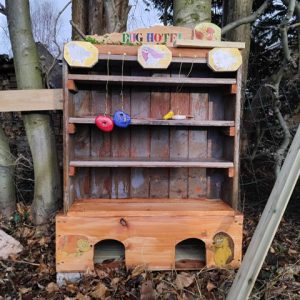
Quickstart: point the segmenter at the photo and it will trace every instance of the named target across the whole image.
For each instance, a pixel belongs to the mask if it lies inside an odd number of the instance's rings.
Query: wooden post
[[[296,183],[300,174],[300,126],[299,126],[281,170],[270,195],[266,206],[246,252],[244,259],[226,298],[228,300],[232,300],[236,299],[243,300],[248,298],[253,287],[260,270],[268,251],[278,227]]]

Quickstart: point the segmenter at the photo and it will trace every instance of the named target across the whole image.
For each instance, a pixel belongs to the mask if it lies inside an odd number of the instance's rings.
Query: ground
[[[0,223],[3,230],[20,241],[25,248],[19,255],[5,260],[0,260],[0,299],[76,299],[80,300],[97,299],[197,299],[224,299],[235,275],[235,271],[222,269],[209,269],[205,268],[196,272],[147,272],[143,266],[138,266],[133,270],[126,270],[122,265],[113,262],[106,267],[97,266],[95,272],[87,275],[78,284],[70,283],[60,288],[56,285],[55,260],[55,245],[54,220],[43,228],[37,228],[30,223],[28,210],[26,206],[18,203],[18,212],[9,222],[4,220]],[[257,280],[250,299],[300,299],[300,222],[296,214],[287,213],[281,223],[262,269]],[[245,207],[244,244],[244,253],[249,243],[259,217],[258,211],[262,208]],[[295,212],[294,208],[290,208],[291,213]]]

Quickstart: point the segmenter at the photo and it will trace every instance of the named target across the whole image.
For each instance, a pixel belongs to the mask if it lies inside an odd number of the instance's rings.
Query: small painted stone
[[[114,113],[113,120],[116,126],[123,128],[125,128],[129,126],[131,122],[131,117],[126,113],[123,111],[119,110]]]
[[[96,126],[101,130],[105,132],[110,132],[112,131],[114,127],[114,123],[111,117],[109,117],[104,115],[100,115],[96,117],[95,122]]]

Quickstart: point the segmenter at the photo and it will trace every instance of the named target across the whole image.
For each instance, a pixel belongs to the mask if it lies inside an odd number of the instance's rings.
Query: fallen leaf
[[[103,279],[109,277],[109,276],[105,271],[96,269],[96,273],[100,279]]]
[[[155,290],[154,292],[152,281],[147,281],[143,283],[141,287],[141,300],[155,300]]]
[[[115,289],[117,289],[118,285],[120,281],[120,278],[113,278],[111,282],[111,286]]]
[[[91,293],[91,296],[97,299],[105,300],[103,299],[105,299],[105,295],[107,290],[107,288],[104,284],[100,283],[97,284],[99,285],[97,285],[95,290]]]
[[[272,247],[270,247],[270,253],[274,254],[276,252],[274,248]]]
[[[90,300],[91,299],[88,295],[84,295],[80,293],[77,294],[75,299],[78,300]]]
[[[168,287],[164,282],[161,282],[157,285],[156,290],[159,295],[163,293]]]
[[[194,275],[183,272],[179,274],[178,273],[175,282],[176,285],[178,289],[182,290],[182,289],[190,286],[194,281],[195,277]]]
[[[206,287],[208,291],[209,292],[217,287],[211,282],[209,280]]]
[[[23,295],[31,291],[33,289],[31,288],[21,288],[20,287],[19,292]]]
[[[46,290],[48,293],[53,293],[59,291],[59,288],[57,284],[53,282],[51,282],[47,285]]]
[[[293,249],[289,248],[288,253],[289,254],[298,254],[298,251],[297,251]]]
[[[138,276],[144,272],[145,272],[145,265],[140,265],[136,266],[133,270],[131,274],[133,278],[134,277]]]

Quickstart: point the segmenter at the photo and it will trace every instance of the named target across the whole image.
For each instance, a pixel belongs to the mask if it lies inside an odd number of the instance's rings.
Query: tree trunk
[[[128,4],[128,0],[89,0],[85,1],[79,0],[73,0],[72,5],[72,19],[79,29],[85,34],[94,34],[103,35],[107,33],[116,32],[121,32],[126,30],[128,14],[131,7]],[[76,40],[80,38],[73,28],[72,38]]]
[[[58,168],[56,149],[54,135],[50,125],[50,118],[48,114],[32,113],[34,114],[24,114],[23,118],[27,136],[33,159],[35,181],[34,198],[32,205],[32,213],[33,221],[37,224],[42,224],[48,222],[51,215],[56,211],[59,201],[62,198],[60,176]],[[14,58],[14,63],[18,89],[39,89],[43,88],[42,79],[36,46],[33,39],[29,9],[29,0],[6,0],[8,25]]]
[[[174,25],[179,26],[191,27],[192,28],[197,24],[201,22],[211,22],[211,0],[174,0],[173,4],[174,8],[173,16],[174,20]]]
[[[252,14],[252,10],[253,0],[247,0],[243,1],[237,0],[229,0],[227,1],[223,1],[223,27],[228,24],[235,21],[250,15]],[[236,41],[245,42],[246,45],[244,50],[242,51],[243,61],[243,74],[242,78],[244,87],[247,80],[248,68],[248,62],[250,49],[251,35],[251,26],[249,23],[240,26],[226,33],[225,36],[226,40],[231,41]]]
[[[11,216],[15,210],[16,202],[15,190],[14,179],[14,160],[11,154],[8,141],[1,126],[0,129],[0,211],[1,215],[7,218]]]

